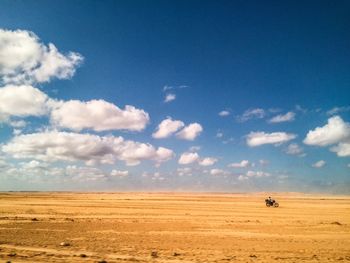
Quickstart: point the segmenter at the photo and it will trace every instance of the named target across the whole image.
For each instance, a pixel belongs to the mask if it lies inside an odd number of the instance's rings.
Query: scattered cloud
[[[327,112],[326,114],[330,116],[333,115],[343,112],[345,112],[350,111],[350,106],[344,106],[342,107],[335,107],[328,111]]]
[[[204,158],[199,161],[199,165],[204,166],[209,166],[213,165],[218,161],[217,158],[209,157],[205,157],[207,158]]]
[[[222,138],[224,135],[222,132],[218,131],[216,134],[216,138]]]
[[[304,154],[303,149],[303,148],[296,143],[293,143],[289,144],[285,151],[287,154],[292,155],[302,155]]]
[[[125,177],[129,175],[129,171],[125,171],[117,170],[113,169],[110,174],[111,176],[120,177]]]
[[[0,78],[3,83],[13,83],[20,84],[40,82],[49,82],[52,78],[65,79],[69,79],[74,75],[76,68],[83,62],[83,57],[78,53],[74,52],[70,52],[67,54],[63,54],[58,51],[54,44],[50,43],[47,45],[41,43],[39,38],[32,32],[24,30],[8,30],[0,29]]]
[[[166,119],[161,122],[158,126],[156,131],[152,134],[152,137],[158,139],[170,137],[172,134],[176,132],[183,127],[184,127],[184,123],[182,121],[178,120],[172,120],[172,118],[171,117],[167,117]]]
[[[7,85],[7,86],[0,88],[0,118],[3,122],[5,121],[9,121],[10,117],[14,116],[16,117],[41,116],[47,114],[48,110],[47,103],[49,99],[47,95],[40,91],[40,90],[29,85],[22,85],[18,86],[12,85]],[[15,121],[11,123],[16,124]],[[18,121],[17,124],[21,124]]]
[[[184,165],[190,164],[198,161],[199,160],[199,156],[198,153],[194,152],[187,152],[183,153],[180,157],[178,161],[179,164]]]
[[[166,103],[170,102],[176,99],[176,94],[170,93],[166,95],[164,101]]]
[[[293,112],[288,112],[285,114],[280,114],[275,116],[268,121],[269,123],[273,123],[288,122],[293,121],[295,119],[295,115],[297,115]]]
[[[282,132],[264,133],[266,132],[250,132],[246,137],[246,142],[248,146],[253,147],[254,147],[266,144],[281,144],[296,138],[296,136],[297,135],[288,133]]]
[[[202,148],[199,146],[191,146],[189,149],[190,152],[195,152],[200,150]]]
[[[33,159],[47,162],[64,161],[83,161],[89,164],[99,163],[106,164],[112,164],[119,160],[124,162],[128,165],[137,165],[143,160],[152,160],[156,162],[163,162],[172,158],[174,154],[172,150],[162,147],[156,148],[152,145],[123,139],[122,137],[107,136],[103,137],[97,135],[73,133],[53,131],[47,131],[38,133],[19,135],[14,137],[6,144],[2,146],[2,151],[16,159]]]
[[[316,163],[312,164],[312,167],[316,168],[320,168],[325,166],[326,164],[327,163],[323,160],[319,160],[321,161],[317,161]]]
[[[177,175],[180,176],[192,176],[192,168],[188,167],[184,167],[182,168],[178,168],[177,171]]]
[[[28,124],[23,120],[13,120],[9,122],[9,124],[11,127],[18,128],[23,128]]]
[[[122,109],[111,103],[101,100],[92,100],[87,102],[83,102],[78,100],[69,100],[71,101],[64,102],[51,112],[51,121],[56,127],[68,128],[75,131],[80,131],[83,129],[91,129],[96,131],[119,130],[141,131],[145,128],[149,121],[149,115],[144,110],[138,109],[133,106],[127,105]]]
[[[243,175],[239,175],[238,178],[239,181],[245,181],[249,179],[248,177]]]
[[[258,108],[254,109],[250,109],[245,111],[241,116],[237,116],[237,118],[236,118],[238,122],[245,122],[251,119],[261,119],[265,117],[266,115],[266,111],[265,113],[264,109]]]
[[[345,157],[350,156],[350,142],[340,142],[339,144],[330,148],[331,151],[336,153],[338,157]]]
[[[232,163],[228,165],[228,167],[237,168],[246,168],[250,166],[251,165],[249,161],[247,160],[242,160],[241,162],[237,163]]]
[[[190,140],[191,141],[195,139],[196,137],[200,135],[200,134],[203,130],[202,126],[198,123],[191,123],[176,134],[178,138],[186,140]]]
[[[322,127],[318,127],[315,129],[308,132],[306,137],[303,142],[308,145],[322,146],[326,146],[341,142],[350,138],[350,124],[343,121],[341,117],[335,116],[328,119],[328,123]]]
[[[249,177],[267,177],[271,176],[271,174],[266,172],[260,171],[247,171],[246,176]]]
[[[259,164],[263,166],[267,166],[270,162],[267,160],[261,159],[260,161],[259,159]]]
[[[211,175],[216,176],[223,175],[227,173],[225,171],[221,169],[218,169],[214,168],[216,169],[211,169],[210,172]]]
[[[218,115],[222,117],[229,116],[230,115],[230,111],[226,110],[224,110],[218,113]]]

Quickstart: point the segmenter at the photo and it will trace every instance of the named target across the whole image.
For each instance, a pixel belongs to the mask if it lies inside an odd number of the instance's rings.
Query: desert
[[[265,193],[241,194],[195,193],[81,193],[59,192],[2,192],[0,196],[0,262],[173,262],[350,262],[350,196],[332,196],[289,193],[277,193],[272,196],[280,203],[280,207],[266,207],[264,201]]]

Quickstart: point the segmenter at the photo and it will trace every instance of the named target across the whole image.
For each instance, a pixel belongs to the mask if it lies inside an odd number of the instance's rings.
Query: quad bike
[[[265,203],[267,207],[279,207],[279,203],[274,200],[265,199]]]

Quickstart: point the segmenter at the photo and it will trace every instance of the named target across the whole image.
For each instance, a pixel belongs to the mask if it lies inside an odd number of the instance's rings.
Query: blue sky
[[[350,188],[350,34],[349,1],[309,1],[305,3],[292,1],[13,1],[1,1],[0,9],[0,190],[152,190],[215,191],[288,191],[348,193]]]

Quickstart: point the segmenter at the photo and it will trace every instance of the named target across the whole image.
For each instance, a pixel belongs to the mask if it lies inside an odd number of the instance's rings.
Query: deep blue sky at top
[[[119,103],[133,103],[137,105],[150,107],[155,96],[161,96],[158,90],[165,85],[187,85],[195,88],[187,92],[196,99],[196,107],[216,111],[224,107],[231,107],[240,112],[248,107],[291,107],[297,104],[313,107],[330,107],[348,102],[349,94],[350,74],[346,74],[350,67],[350,32],[349,1],[131,1],[2,1],[0,11],[0,23],[3,28],[32,30],[45,42],[52,42],[62,50],[76,50],[86,57],[85,64],[74,78],[71,84],[57,82],[51,85],[67,87],[63,94],[69,96],[78,95],[87,99],[95,96],[97,89],[100,96],[108,98],[117,94]],[[79,89],[69,89],[70,85],[84,86],[84,93]],[[192,109],[184,100],[180,110]],[[204,110],[191,111],[197,115],[206,114]],[[146,92],[151,96],[143,96]]]
[[[322,109],[326,111],[336,106],[348,106],[350,99],[350,1],[199,1],[193,0],[161,1],[18,1],[1,0],[0,5],[0,28],[32,30],[45,43],[53,42],[61,52],[74,51],[84,55],[85,61],[71,80],[55,80],[41,87],[54,98],[88,100],[100,98],[112,102],[121,107],[129,103],[150,113],[152,125],[147,127],[148,134],[138,134],[133,137],[159,144],[149,136],[157,124],[167,116],[182,120],[186,123],[198,121],[204,126],[204,135],[198,140],[198,144],[205,144],[208,137],[213,138],[218,129],[231,129],[232,136],[236,138],[255,130],[273,131],[280,130],[299,134],[299,143],[309,129],[324,125],[327,119],[307,117],[294,123],[281,123],[278,127],[264,124],[263,129],[258,121],[237,125],[231,117],[229,122],[218,117],[218,112],[228,107],[236,116],[250,108],[279,108],[284,111],[293,110],[296,104],[308,109]],[[165,85],[174,86],[186,85],[190,88],[176,90],[177,99],[173,103],[165,104],[162,90]],[[177,147],[177,141],[162,141],[161,145]],[[216,154],[221,154],[212,143],[208,146]],[[181,150],[185,150],[192,144],[187,143]],[[325,149],[327,156],[334,156]]]

